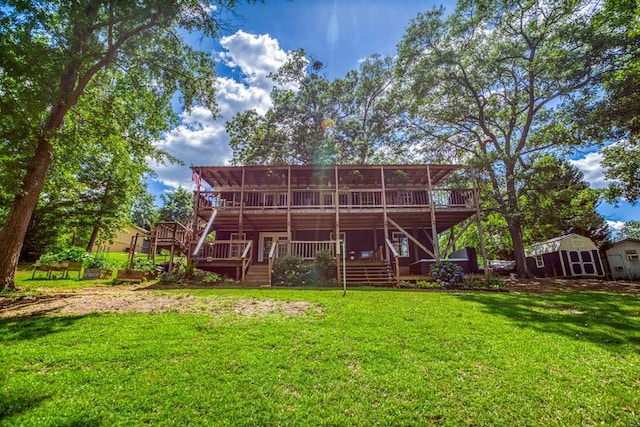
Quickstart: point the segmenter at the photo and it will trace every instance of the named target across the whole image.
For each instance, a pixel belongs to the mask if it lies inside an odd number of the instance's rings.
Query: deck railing
[[[210,262],[217,260],[243,260],[253,252],[250,249],[252,245],[252,240],[217,240],[210,242],[204,242],[198,254],[191,256],[191,259],[196,260]],[[192,254],[196,244],[192,244]]]
[[[387,238],[385,240],[386,244],[389,249],[392,260],[391,264],[393,269],[396,283],[398,283],[400,274],[399,258],[400,258],[395,245]]]
[[[184,246],[187,246],[189,241],[192,239],[193,233],[191,229],[180,223],[176,222],[162,222],[154,224],[155,238],[158,243],[177,243]]]
[[[426,190],[388,190],[384,193],[387,200],[383,200],[383,192],[379,190],[338,190],[337,199],[335,190],[324,190],[310,189],[308,190],[291,190],[291,208],[296,209],[322,209],[338,207],[348,209],[381,208],[386,203],[387,207],[429,207],[432,201],[437,208],[450,207],[473,207],[473,189],[438,189],[430,192]],[[289,193],[285,190],[274,191],[270,190],[249,190],[242,192],[238,191],[224,192],[200,192],[199,209],[216,207],[223,208],[232,208],[242,206],[246,209],[284,209],[288,207]]]

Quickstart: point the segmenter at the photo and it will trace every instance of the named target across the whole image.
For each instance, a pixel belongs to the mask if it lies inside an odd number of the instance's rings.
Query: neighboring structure
[[[478,214],[477,191],[469,184],[464,188],[444,188],[445,177],[465,167],[452,165],[346,165],[342,166],[212,166],[192,167],[198,188],[195,194],[195,231],[178,224],[163,223],[156,225],[154,247],[170,247],[177,251],[188,246],[189,258],[201,268],[229,275],[245,282],[268,282],[272,264],[279,256],[294,255],[311,260],[319,250],[329,251],[336,259],[339,271],[344,258],[348,283],[388,284],[397,281],[402,274],[409,274],[409,266],[422,260],[439,259],[445,251],[438,248],[438,234]],[[199,187],[202,181],[214,190],[204,191]],[[205,240],[205,236],[215,231],[215,241]]]
[[[135,242],[135,252],[142,253],[147,253],[149,249],[149,239],[150,233],[149,231],[135,225],[129,225],[118,231],[115,237],[111,239],[104,239],[99,238],[97,248],[98,251],[103,252],[126,252],[130,251]],[[138,238],[134,239],[137,234]]]
[[[605,252],[611,270],[611,274],[614,279],[635,280],[640,279],[640,240],[631,238],[627,238],[612,244],[614,245]]]
[[[534,244],[527,252],[527,265],[530,272],[537,277],[565,277],[604,276],[604,270],[598,249],[591,239],[575,234],[557,237],[544,242]]]

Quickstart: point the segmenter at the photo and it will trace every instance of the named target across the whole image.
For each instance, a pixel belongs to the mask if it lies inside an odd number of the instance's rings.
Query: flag
[[[197,187],[200,187],[201,185],[201,179],[198,173],[194,170],[193,169],[192,176],[192,181],[194,181],[195,182]]]

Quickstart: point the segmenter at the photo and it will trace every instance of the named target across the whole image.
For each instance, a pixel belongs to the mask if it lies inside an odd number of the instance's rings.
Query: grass
[[[335,290],[216,289],[212,290],[147,291],[165,295],[193,295],[230,302],[240,299],[291,301],[306,300],[321,308],[298,317],[275,313],[247,317],[228,311],[215,316],[204,314],[116,314],[0,319],[0,423],[8,425],[288,425],[640,425],[640,297],[596,292],[530,296],[498,293],[448,293],[381,290],[350,290],[345,298]]]

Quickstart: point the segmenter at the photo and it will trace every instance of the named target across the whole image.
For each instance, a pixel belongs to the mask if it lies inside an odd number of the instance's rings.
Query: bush
[[[430,274],[436,279],[435,282],[444,286],[450,286],[456,283],[462,282],[464,275],[462,267],[449,261],[444,260],[435,262],[430,268]]]
[[[476,276],[465,276],[463,279],[463,287],[466,289],[476,289],[483,288],[485,285],[486,287],[485,282]]]
[[[314,269],[318,282],[323,285],[335,285],[337,277],[336,263],[335,259],[328,250],[323,250],[316,253],[314,264]]]
[[[486,279],[485,283],[488,288],[494,290],[502,290],[506,288],[506,283],[504,279],[498,276],[490,276]]]
[[[423,289],[432,288],[440,288],[444,286],[444,283],[435,281],[437,282],[422,280],[418,280],[416,283],[416,287],[419,288]]]
[[[64,249],[56,253],[47,253],[42,255],[39,259],[43,264],[50,263],[63,262],[68,261],[79,262],[83,262],[85,258],[89,255],[84,248],[80,247],[73,246]]]
[[[153,261],[149,259],[135,258],[132,269],[133,270],[151,272],[157,272],[156,267]],[[121,269],[126,270],[130,269],[130,261],[128,260],[121,265]]]
[[[281,286],[285,287],[300,286],[308,286],[313,283],[312,272],[312,268],[302,258],[295,256],[288,256],[277,259],[273,267],[272,280],[272,286]]]
[[[116,268],[117,266],[116,262],[107,258],[106,255],[98,253],[90,253],[85,256],[83,263],[83,268],[97,268],[101,269],[112,270]]]

